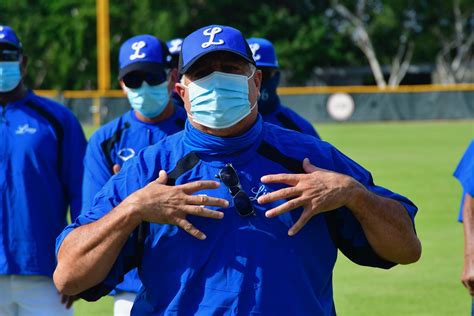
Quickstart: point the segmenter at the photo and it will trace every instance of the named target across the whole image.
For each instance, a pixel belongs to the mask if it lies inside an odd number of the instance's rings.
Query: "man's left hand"
[[[365,187],[351,177],[346,175],[318,168],[310,163],[309,159],[305,158],[303,162],[303,168],[306,174],[282,174],[266,175],[261,178],[262,183],[282,183],[290,186],[262,196],[258,198],[258,203],[263,204],[285,199],[290,199],[290,200],[275,208],[268,210],[265,214],[269,219],[303,206],[303,211],[300,217],[294,225],[288,230],[288,235],[293,236],[315,215],[347,205],[354,195],[356,191],[361,189],[365,190]]]

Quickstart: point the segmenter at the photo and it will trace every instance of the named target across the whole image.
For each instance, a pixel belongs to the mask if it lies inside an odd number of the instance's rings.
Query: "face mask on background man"
[[[17,87],[21,80],[20,61],[2,61],[0,64],[0,93],[9,92],[13,90]]]
[[[127,92],[127,97],[132,107],[143,115],[148,118],[153,118],[161,114],[166,107],[168,103],[170,95],[168,91],[168,82],[166,81],[158,85],[152,86],[147,83],[148,82],[143,81],[142,85],[138,88],[135,89],[124,86]]]

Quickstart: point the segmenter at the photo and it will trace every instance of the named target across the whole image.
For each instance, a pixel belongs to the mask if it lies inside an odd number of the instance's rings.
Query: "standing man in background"
[[[281,104],[279,96],[277,94],[277,89],[280,79],[280,75],[279,66],[275,50],[271,42],[263,38],[249,38],[248,42],[258,69],[262,72],[262,82],[260,90],[260,96],[258,102],[258,109],[264,121],[289,129],[300,132],[320,138],[320,137],[310,122],[309,122],[289,108]]]
[[[461,201],[460,213],[458,219],[463,222],[465,243],[464,250],[464,267],[461,277],[461,281],[468,291],[470,295],[474,297],[474,198],[474,139],[470,144],[463,156],[456,169],[454,175],[461,183],[463,190],[463,195]]]
[[[181,50],[181,45],[184,39],[180,38],[176,38],[167,42],[168,50],[169,48],[170,58],[170,68],[177,71],[178,69],[179,61],[179,57]],[[182,99],[176,91],[174,87],[171,97],[175,105],[181,106],[179,107],[184,107],[184,103]],[[176,82],[180,80],[179,76],[176,77],[177,81]]]
[[[177,75],[176,68],[168,72],[167,65],[169,55],[166,44],[152,35],[140,35],[131,38],[122,44],[119,55],[119,77],[120,85],[132,108],[131,110],[97,130],[90,139],[84,162],[85,168],[83,186],[83,203],[82,210],[86,213],[91,210],[95,195],[114,174],[119,172],[123,163],[137,154],[141,149],[157,142],[162,139],[183,129],[186,118],[186,113],[183,108],[174,105],[170,97]],[[129,315],[136,295],[141,285],[136,268],[125,276],[124,282],[117,286],[115,296],[114,315]]]
[[[67,213],[70,206],[72,222],[79,215],[81,204],[81,187],[83,168],[82,162],[86,146],[86,141],[79,122],[67,108],[55,102],[38,96],[32,91],[27,89],[24,83],[28,59],[22,50],[22,44],[12,28],[0,25],[0,234],[0,315],[72,315],[71,305],[74,298],[59,295],[51,278],[56,264],[54,248],[56,237],[67,224]]]

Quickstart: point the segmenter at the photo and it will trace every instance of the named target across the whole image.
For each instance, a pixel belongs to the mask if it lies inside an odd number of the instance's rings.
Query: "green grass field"
[[[334,294],[338,315],[382,315],[386,316],[413,315],[468,315],[470,307],[470,297],[459,281],[462,263],[463,236],[462,225],[456,222],[461,192],[460,184],[452,177],[452,173],[469,142],[474,136],[474,121],[445,121],[441,122],[411,122],[356,124],[326,124],[317,126],[322,138],[330,142],[371,171],[377,183],[407,196],[415,202],[420,210],[416,219],[417,231],[423,245],[423,255],[418,263],[407,266],[398,266],[388,271],[357,266],[340,254],[334,273]],[[75,315],[112,315],[112,299],[105,298],[95,303],[77,302]],[[92,128],[86,128],[86,132],[90,135]]]

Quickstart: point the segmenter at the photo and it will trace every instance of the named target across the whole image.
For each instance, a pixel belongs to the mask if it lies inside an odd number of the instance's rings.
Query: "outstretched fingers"
[[[192,205],[197,205],[214,206],[219,207],[226,208],[229,206],[229,202],[227,200],[220,198],[211,197],[203,194],[199,195],[193,195],[187,196],[185,200],[187,204]]]
[[[188,205],[188,206],[183,207],[183,210],[186,214],[215,219],[221,219],[225,216],[223,212],[211,210],[204,207],[195,205],[195,206]]]
[[[290,236],[292,236],[299,232],[308,222],[312,217],[311,213],[305,209],[295,224],[289,229],[288,234]]]
[[[289,188],[284,188],[264,195],[259,197],[258,199],[258,203],[260,204],[264,204],[276,201],[283,199],[294,198],[292,197],[300,196],[302,193],[301,189],[297,187],[287,187]]]
[[[269,218],[275,217],[295,209],[303,205],[304,201],[302,198],[297,198],[289,201],[265,212],[265,216]]]
[[[176,225],[178,226],[188,233],[192,236],[196,238],[202,240],[204,240],[208,237],[189,222],[186,219],[182,218],[178,218],[176,221]]]
[[[202,181],[197,181],[184,184],[177,186],[187,194],[192,194],[201,190],[214,189],[218,188],[220,185],[220,183],[216,181],[208,180],[200,180]]]
[[[261,182],[264,183],[281,183],[286,184],[291,186],[295,186],[300,181],[301,175],[297,174],[274,174],[270,175],[266,175],[261,178]]]

